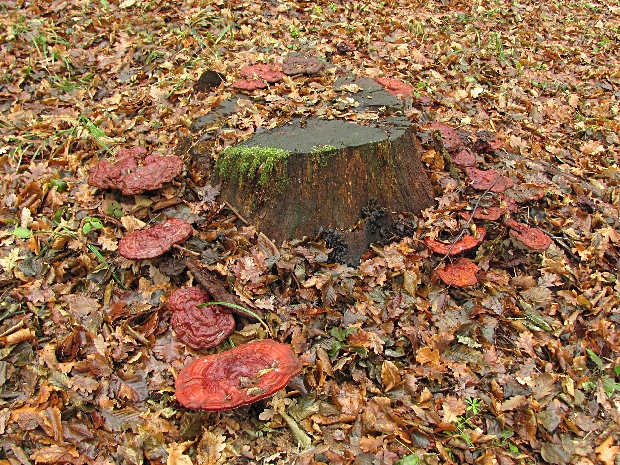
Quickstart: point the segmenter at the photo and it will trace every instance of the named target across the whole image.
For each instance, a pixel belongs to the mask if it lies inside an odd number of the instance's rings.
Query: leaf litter
[[[618,401],[620,391],[618,177],[619,9],[611,3],[487,2],[424,5],[416,2],[183,2],[174,5],[103,2],[32,4],[8,1],[1,7],[3,72],[0,82],[0,157],[5,168],[1,185],[0,460],[7,463],[514,463],[617,463],[620,444]],[[437,207],[421,213],[410,233],[397,242],[373,245],[358,268],[331,262],[326,244],[309,240],[275,246],[217,200],[218,187],[206,184],[203,169],[217,153],[260,130],[276,127],[295,117],[356,118],[345,90],[332,86],[343,75],[375,79],[399,95],[410,120],[419,127],[424,159],[436,190]],[[290,346],[304,368],[277,396],[217,414],[183,409],[174,397],[175,376],[194,359],[269,336]],[[237,313],[234,333],[217,348],[197,351],[182,343],[171,329],[167,301],[175,290],[199,285],[217,286],[218,299],[260,311],[268,328]],[[87,181],[96,164],[132,147],[182,157],[187,172],[146,193],[98,192]],[[150,226],[178,217],[193,227],[192,237],[163,256],[137,262],[120,257],[116,251],[129,225]],[[273,66],[276,72],[289,56],[307,60],[289,75],[250,93],[236,93],[233,87],[245,66]],[[477,228],[486,231],[483,241],[457,258],[430,253],[424,239],[454,243]],[[468,260],[477,268],[475,285],[456,288],[434,277]],[[519,246],[523,235],[542,239],[544,247]],[[433,127],[441,134],[446,154],[433,141]],[[196,134],[193,124],[202,117],[205,124]]]

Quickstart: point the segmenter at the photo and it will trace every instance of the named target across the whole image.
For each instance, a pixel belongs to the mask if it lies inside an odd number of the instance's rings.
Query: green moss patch
[[[255,182],[263,189],[268,190],[272,187],[279,191],[288,181],[285,174],[288,159],[290,152],[286,150],[272,147],[250,146],[239,145],[234,147],[229,147],[220,153],[216,162],[216,168],[220,176],[225,179],[237,179],[241,182]]]

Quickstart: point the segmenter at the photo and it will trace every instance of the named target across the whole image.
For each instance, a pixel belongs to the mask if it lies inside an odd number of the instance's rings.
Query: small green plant
[[[103,225],[101,221],[97,218],[91,217],[87,217],[86,219],[85,217],[82,227],[82,233],[85,235],[89,234],[92,230],[98,230],[103,228]]]
[[[105,131],[101,129],[89,118],[81,115],[78,119],[78,123],[80,123],[84,128],[95,140],[99,145],[109,153],[111,153],[110,149],[107,145],[104,140],[106,137]]]
[[[61,193],[67,190],[68,186],[67,182],[61,179],[52,179],[49,183],[50,188],[56,187],[57,192]]]
[[[476,426],[473,422],[476,416],[478,416],[482,410],[484,405],[480,399],[470,397],[466,399],[466,408],[465,415],[460,415],[454,423],[458,432],[452,434],[456,435],[464,441],[470,449],[475,447],[471,438],[467,430],[472,430],[476,428]]]
[[[363,358],[368,357],[368,350],[366,347],[358,346],[351,346],[346,343],[348,336],[356,332],[358,328],[357,327],[341,328],[332,327],[329,332],[330,335],[335,338],[328,353],[332,358],[337,356],[341,349],[350,349],[352,350]]]
[[[417,454],[410,454],[403,457],[395,462],[395,465],[419,465],[422,463],[419,455]]]
[[[590,349],[586,349],[589,358],[595,366],[592,377],[582,385],[585,391],[594,391],[600,379],[603,389],[608,397],[612,397],[616,393],[620,392],[620,383],[615,381],[615,377],[620,376],[620,365],[613,366],[613,370],[610,370],[611,366],[610,364],[605,364],[601,357],[592,350]]]
[[[328,6],[328,8],[334,12],[335,12],[339,9],[338,8],[334,3],[330,3]]]
[[[117,218],[124,216],[124,213],[121,206],[118,202],[114,201],[108,206],[107,213],[109,215],[111,215]]]
[[[291,37],[295,38],[299,38],[301,35],[300,29],[296,27],[297,26],[291,24],[288,29],[291,36]]]
[[[483,405],[482,401],[479,399],[470,397],[466,399],[466,405],[467,403],[466,412],[468,412],[471,416],[475,416],[477,415],[481,412]]]
[[[20,227],[15,227],[13,233],[14,236],[22,239],[26,239],[30,238],[31,234],[30,230],[28,228]]]
[[[313,8],[314,14],[317,15],[317,16],[322,14],[323,13],[323,9],[320,6],[316,5]]]
[[[519,454],[519,449],[510,439],[514,436],[514,432],[510,429],[504,429],[501,433],[501,435],[499,439],[494,442],[500,447],[507,447],[512,454]]]

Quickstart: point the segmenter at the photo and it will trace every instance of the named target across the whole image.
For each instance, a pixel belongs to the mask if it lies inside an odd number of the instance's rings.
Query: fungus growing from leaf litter
[[[210,294],[198,287],[176,289],[170,298],[168,304],[173,311],[171,319],[171,324],[179,339],[188,346],[196,350],[209,348],[217,346],[233,332],[235,327],[235,321],[230,310],[218,305],[200,306],[211,299]]]
[[[476,133],[476,140],[474,144],[474,149],[479,152],[491,152],[497,150],[501,148],[502,144],[501,140],[497,139],[495,135],[489,131],[483,130]]]
[[[390,94],[398,96],[401,95],[405,95],[411,97],[413,96],[413,91],[412,87],[405,83],[399,80],[391,78],[377,78],[376,82],[385,88]]]
[[[281,72],[275,67],[271,65],[263,64],[257,64],[245,66],[240,69],[240,73],[244,78],[251,79],[261,79],[266,81],[269,83],[276,83],[282,80],[285,75]]]
[[[463,146],[463,142],[457,133],[452,127],[448,125],[443,123],[433,122],[424,127],[425,129],[429,129],[432,131],[440,131],[444,147],[448,152],[453,152],[459,149]]]
[[[488,189],[493,192],[503,192],[508,188],[512,187],[514,183],[510,178],[500,175],[495,169],[482,170],[472,167],[465,167],[464,171],[471,181],[471,186],[477,190],[486,190]]]
[[[182,242],[188,239],[192,234],[192,226],[184,220],[177,218],[170,218],[150,228],[131,232],[119,241],[118,253],[124,257],[133,260],[147,259],[154,258],[162,255],[166,252],[174,245]]]
[[[308,76],[316,74],[325,68],[325,63],[314,57],[294,56],[288,56],[283,61],[281,65],[283,73],[290,76],[301,75],[308,75]]]
[[[264,81],[259,79],[243,79],[237,81],[232,84],[232,87],[236,89],[250,91],[267,88],[268,84]]]
[[[183,162],[181,158],[176,156],[163,156],[155,154],[149,154],[144,147],[137,146],[133,148],[120,150],[112,163],[104,159],[91,169],[88,180],[89,185],[100,188],[111,188],[120,190],[125,195],[133,195],[140,194],[146,191],[161,188],[164,183],[171,181],[183,171]]]
[[[451,158],[454,164],[460,167],[470,167],[476,165],[476,155],[472,151],[465,147],[463,147]]]
[[[440,278],[445,284],[460,287],[477,285],[478,281],[476,274],[479,270],[478,266],[469,259],[468,258],[460,257],[451,264],[449,264],[443,269],[435,270]]]
[[[455,255],[461,252],[475,247],[482,242],[486,234],[486,229],[480,226],[476,227],[476,236],[469,235],[465,235],[455,242],[450,244],[448,244],[429,238],[425,238],[425,243],[434,253],[444,255]]]
[[[552,239],[547,234],[540,230],[518,222],[512,219],[508,219],[504,222],[510,229],[510,236],[516,241],[528,249],[528,250],[540,252],[546,251],[552,243]]]
[[[285,387],[292,377],[300,373],[302,367],[300,362],[289,346],[270,339],[265,339],[242,344],[228,351],[203,357],[193,361],[179,372],[175,385],[176,397],[180,404],[189,409],[216,411],[235,408],[253,403],[271,395]]]

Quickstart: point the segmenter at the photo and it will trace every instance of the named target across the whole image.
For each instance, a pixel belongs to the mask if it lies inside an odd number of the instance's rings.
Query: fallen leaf
[[[597,454],[597,458],[605,465],[614,465],[616,462],[616,458],[620,452],[620,446],[615,446],[613,436],[609,436],[597,447],[594,449]]]
[[[381,372],[381,378],[384,392],[389,392],[400,385],[402,381],[399,368],[392,362],[388,360],[383,362]]]

